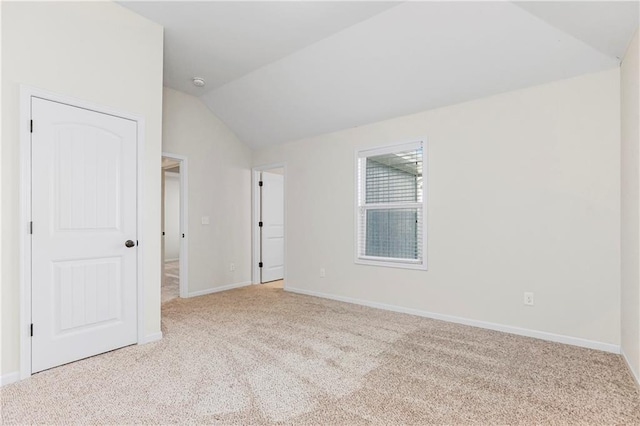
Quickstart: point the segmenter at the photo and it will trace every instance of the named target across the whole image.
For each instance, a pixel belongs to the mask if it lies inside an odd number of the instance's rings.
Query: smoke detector
[[[206,83],[204,79],[200,77],[194,77],[192,80],[193,84],[197,87],[204,87]]]

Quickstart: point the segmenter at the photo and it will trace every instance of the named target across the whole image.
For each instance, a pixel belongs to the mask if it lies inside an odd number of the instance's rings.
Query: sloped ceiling
[[[119,3],[164,26],[165,36],[165,52],[164,77],[166,86],[194,95],[198,95],[217,88],[246,74],[398,4],[391,2],[318,2],[294,1],[128,1]],[[205,88],[197,88],[191,83],[194,76],[203,77],[207,83]]]
[[[165,85],[199,96],[246,144],[256,148],[339,130],[411,113],[617,66],[638,23],[638,2],[530,2],[518,3],[500,2],[409,2],[405,3],[347,2],[233,2],[202,3],[182,2],[122,3],[165,26]],[[208,82],[206,88],[198,89],[189,83],[192,76],[204,76]]]
[[[538,1],[525,1],[513,3],[559,29],[575,37],[607,55],[621,59],[638,24],[638,17],[640,13],[640,2],[592,1],[583,2],[563,1],[542,2]]]

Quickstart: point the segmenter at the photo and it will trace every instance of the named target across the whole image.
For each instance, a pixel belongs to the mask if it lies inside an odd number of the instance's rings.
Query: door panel
[[[100,229],[118,229],[121,215],[118,199],[119,191],[118,169],[122,167],[121,159],[122,139],[111,133],[99,128],[93,128],[77,125],[58,125],[53,150],[55,157],[54,174],[53,209],[57,231],[86,230],[90,232]]]
[[[267,282],[282,279],[284,275],[284,176],[277,174],[266,172],[262,172],[262,179],[263,183],[262,192],[262,212],[263,222],[262,245],[262,257],[263,261],[262,276],[262,281]]]
[[[53,262],[54,273],[54,300],[60,300],[59,310],[53,311],[58,317],[53,319],[56,326],[55,335],[74,331],[96,324],[119,320],[122,310],[120,291],[122,285],[120,272],[121,264],[119,257],[112,259],[96,259],[73,261]]]
[[[125,248],[125,240],[137,240],[136,219],[137,126],[134,121],[32,97],[32,117],[34,125],[32,136],[32,319],[34,330],[32,341],[32,373],[135,343],[137,338],[137,247]]]

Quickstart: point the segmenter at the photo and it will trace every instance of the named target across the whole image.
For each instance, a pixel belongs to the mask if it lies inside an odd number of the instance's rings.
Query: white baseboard
[[[162,339],[163,335],[161,331],[159,332],[153,333],[145,335],[138,343],[139,344],[145,344],[157,341]]]
[[[635,381],[636,385],[640,388],[640,376],[639,372],[635,371],[630,362],[624,351],[625,350],[621,350],[621,354],[626,365]]]
[[[242,282],[231,284],[225,286],[217,287],[209,289],[201,290],[188,293],[187,297],[190,298],[214,293],[250,285],[252,284],[251,280]]]
[[[171,259],[167,259],[163,260],[166,262],[164,263],[169,262],[177,261],[180,259],[178,258],[173,258]]]
[[[20,379],[20,373],[16,371],[17,372],[10,373],[0,376],[0,386],[2,386],[19,381]]]
[[[620,354],[620,346],[618,345],[540,331],[499,324],[432,312],[375,302],[301,289],[297,288],[285,287],[285,291],[350,303],[375,308],[445,321],[513,334],[582,347]]]

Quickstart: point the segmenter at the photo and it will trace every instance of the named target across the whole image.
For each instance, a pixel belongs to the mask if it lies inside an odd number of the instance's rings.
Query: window
[[[425,250],[426,243],[424,214],[425,206],[423,167],[423,142],[414,143],[358,152],[357,159],[357,221],[356,262],[359,263],[420,269],[426,269]]]

